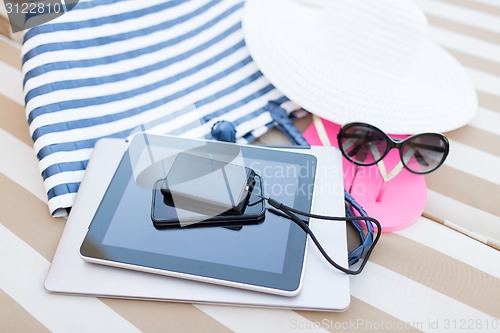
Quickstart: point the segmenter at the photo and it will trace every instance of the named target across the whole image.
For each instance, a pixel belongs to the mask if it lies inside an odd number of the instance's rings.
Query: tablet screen
[[[291,221],[268,212],[263,223],[255,225],[245,225],[239,230],[220,227],[172,229],[159,230],[154,227],[151,220],[152,188],[155,182],[167,173],[170,165],[174,159],[166,147],[179,147],[179,142],[185,139],[149,135],[147,143],[151,149],[160,148],[162,158],[153,158],[147,167],[143,162],[144,152],[136,153],[142,162],[138,164],[130,149],[126,152],[95,215],[81,250],[82,256],[169,271],[282,290],[293,290],[300,284],[306,240],[306,234]],[[315,156],[244,146],[238,151],[239,162],[252,169],[262,178],[263,193],[299,210],[310,211],[316,166]],[[218,150],[222,154],[228,149],[223,145],[209,148],[211,153]],[[133,170],[141,163],[141,171]]]

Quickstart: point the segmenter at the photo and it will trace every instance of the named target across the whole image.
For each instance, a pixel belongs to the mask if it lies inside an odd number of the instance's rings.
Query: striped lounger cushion
[[[53,215],[65,214],[67,208],[71,207],[95,142],[102,137],[126,138],[138,125],[145,124],[157,132],[195,137],[210,134],[211,126],[218,120],[229,120],[236,126],[238,141],[243,143],[251,141],[274,125],[265,105],[274,100],[289,112],[299,109],[265,79],[252,60],[245,46],[241,26],[242,0],[208,0],[186,1],[144,0],[138,1],[104,0],[97,1],[83,0],[71,11],[53,21],[27,31],[23,45],[23,68],[26,111],[31,133],[49,200],[49,209]]]

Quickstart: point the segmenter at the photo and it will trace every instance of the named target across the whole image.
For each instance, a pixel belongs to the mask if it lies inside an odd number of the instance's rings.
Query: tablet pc
[[[264,221],[257,225],[243,226],[239,231],[222,227],[204,228],[187,228],[163,230],[156,229],[151,222],[151,195],[155,182],[165,177],[177,154],[188,151],[192,154],[216,156],[220,160],[227,160],[253,169],[263,180],[263,192],[284,203],[300,210],[309,212],[311,208],[316,170],[316,158],[312,155],[251,146],[240,146],[232,144],[199,140],[189,140],[176,137],[138,134],[132,140],[119,165],[93,218],[80,249],[80,254],[83,259],[90,262],[241,288],[287,296],[296,295],[300,291],[307,239],[306,234],[297,226],[287,219],[266,212]]]

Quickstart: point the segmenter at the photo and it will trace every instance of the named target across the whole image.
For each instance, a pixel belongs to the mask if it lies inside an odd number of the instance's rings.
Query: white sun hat
[[[357,121],[370,123],[392,134],[409,134],[427,131],[445,132],[461,127],[471,120],[478,108],[476,93],[469,79],[457,61],[443,49],[430,41],[427,35],[427,20],[419,8],[409,0],[246,0],[242,23],[246,43],[253,59],[267,78],[290,99],[312,113],[339,124]]]

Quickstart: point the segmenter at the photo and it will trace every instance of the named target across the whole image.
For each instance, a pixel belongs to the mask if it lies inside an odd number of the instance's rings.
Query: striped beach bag
[[[229,122],[236,130],[236,141],[246,143],[265,133],[269,128],[280,125],[278,119],[303,112],[271,85],[258,69],[245,46],[241,25],[243,0],[143,0],[139,1],[117,0],[82,0],[68,13],[50,22],[27,31],[23,45],[23,67],[26,114],[48,197],[49,210],[54,216],[65,215],[72,205],[96,141],[102,138],[125,138],[141,124],[158,133],[211,138],[212,128],[219,121]]]

